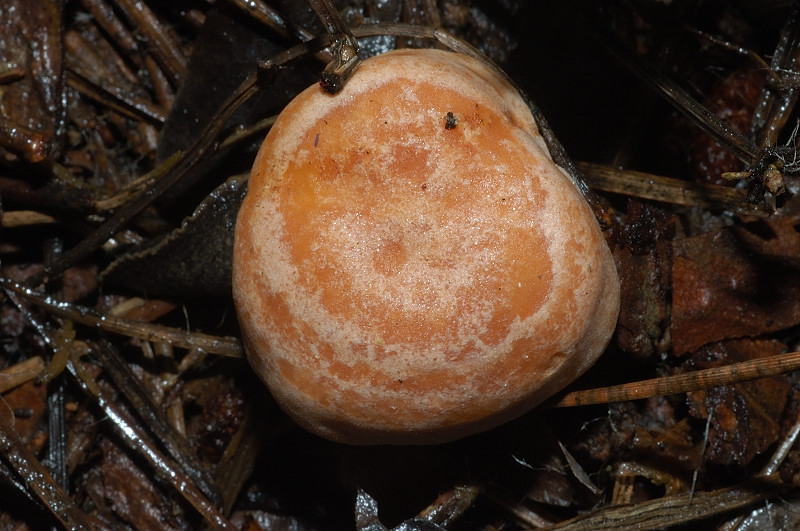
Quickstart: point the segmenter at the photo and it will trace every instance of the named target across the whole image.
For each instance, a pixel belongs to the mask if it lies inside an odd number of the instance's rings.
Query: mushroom
[[[298,95],[281,113],[258,152],[236,226],[233,271],[234,298],[249,362],[282,408],[304,428],[326,438],[352,444],[425,444],[446,442],[500,425],[526,412],[588,369],[604,350],[615,327],[619,306],[619,282],[611,254],[589,206],[567,174],[552,161],[527,105],[511,85],[476,59],[450,51],[403,49],[365,60],[341,92],[333,97],[315,85]]]

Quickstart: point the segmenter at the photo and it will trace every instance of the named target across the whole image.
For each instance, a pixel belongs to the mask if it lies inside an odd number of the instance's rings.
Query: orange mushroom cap
[[[615,327],[619,306],[619,283],[611,255],[596,220],[576,186],[551,159],[527,105],[512,86],[474,58],[450,52],[405,49],[366,59],[341,92],[332,97],[315,84],[296,97],[281,113],[258,153],[236,227],[233,272],[234,297],[249,361],[283,409],[310,432],[351,444],[417,444],[445,442],[499,425],[527,411],[584,372],[604,350]]]

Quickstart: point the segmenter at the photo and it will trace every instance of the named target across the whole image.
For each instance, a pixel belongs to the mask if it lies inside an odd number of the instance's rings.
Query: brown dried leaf
[[[233,231],[239,206],[246,191],[246,177],[232,177],[215,189],[196,209],[192,215],[184,220],[181,227],[146,245],[120,257],[102,273],[100,279],[150,294],[191,297],[214,295],[229,296],[231,288],[230,284],[233,241]]]
[[[800,269],[753,253],[755,235],[751,233],[746,238],[737,236],[737,231],[726,228],[673,242],[674,260],[672,273],[673,285],[673,308],[672,325],[673,347],[676,355],[681,355],[720,340],[762,335],[800,324]],[[767,226],[776,226],[773,220]]]
[[[100,447],[103,453],[103,460],[101,467],[105,499],[116,514],[137,529],[151,529],[174,530],[187,529],[186,524],[174,512],[170,502],[155,487],[151,480],[126,454],[103,437],[100,442]]]
[[[0,64],[18,73],[18,77],[3,85],[0,94],[0,146],[31,162],[41,162],[48,156],[61,111],[62,73],[61,34],[62,2],[32,2],[25,0],[7,0],[0,10],[2,25],[0,32]]]
[[[663,463],[670,468],[672,473],[690,474],[700,465],[700,448],[692,439],[691,428],[685,420],[675,422],[674,410],[665,397],[657,397],[647,400],[645,408],[640,410],[632,404],[619,404],[614,407],[612,419],[614,440],[612,444],[625,451],[621,456],[619,450],[614,453],[619,457],[634,461],[643,459],[649,461]]]
[[[760,220],[735,226],[731,229],[738,239],[740,243],[748,252],[753,253],[786,266],[800,267],[800,233],[796,211],[800,208],[800,203],[792,200],[783,210],[781,215],[772,217],[768,220]]]
[[[780,435],[780,418],[788,399],[789,385],[785,377],[781,376],[689,393],[687,397],[690,414],[705,421],[711,416],[706,453],[709,462],[726,465],[746,465],[758,454],[765,451]],[[693,369],[706,368],[778,354],[784,350],[784,345],[776,341],[765,341],[734,340],[705,347],[696,352],[686,364]]]
[[[40,449],[45,440],[45,436],[42,430],[44,426],[40,423],[47,409],[46,405],[47,389],[45,385],[37,384],[32,380],[0,396],[0,415],[12,426],[14,430],[28,445],[35,452]]]

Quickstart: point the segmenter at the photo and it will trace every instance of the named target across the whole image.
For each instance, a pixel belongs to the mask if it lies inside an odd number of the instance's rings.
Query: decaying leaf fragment
[[[124,255],[111,264],[101,275],[102,279],[151,295],[158,294],[192,297],[214,295],[230,295],[231,250],[233,243],[233,231],[239,206],[246,192],[246,176],[237,176],[230,179],[215,189],[182,224],[178,229],[150,242],[146,247]]]
[[[706,453],[709,462],[725,465],[747,465],[756,455],[765,451],[777,440],[781,432],[780,420],[788,399],[789,383],[784,375],[689,393],[687,399],[691,415],[710,423]],[[785,350],[785,346],[778,341],[758,340],[731,340],[703,347],[692,355],[685,364],[693,369],[704,368],[778,354]]]
[[[50,155],[54,147],[54,138],[58,129],[62,126],[63,112],[62,96],[63,84],[62,74],[61,23],[63,3],[56,0],[31,2],[24,0],[7,0],[0,8],[0,148],[7,159],[12,154],[34,163],[42,162]]]
[[[729,227],[678,240],[673,243],[674,260],[672,272],[673,292],[672,336],[675,355],[680,355],[695,350],[704,345],[726,339],[757,336],[785,329],[800,323],[800,268],[796,262],[758,253],[755,243],[759,242],[761,249],[765,249],[776,233],[772,227],[774,222],[759,222],[760,230],[745,234],[735,228]]]

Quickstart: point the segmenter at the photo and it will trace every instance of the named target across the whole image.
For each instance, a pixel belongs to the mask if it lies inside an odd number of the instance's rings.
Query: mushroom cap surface
[[[365,60],[340,93],[332,96],[315,84],[297,96],[279,116],[258,153],[236,226],[233,271],[234,297],[248,360],[283,409],[303,427],[326,438],[352,444],[424,444],[445,442],[497,426],[524,413],[583,373],[604,350],[614,330],[619,307],[619,283],[612,257],[593,213],[568,175],[552,161],[527,106],[514,88],[478,60],[454,52],[404,49]]]

